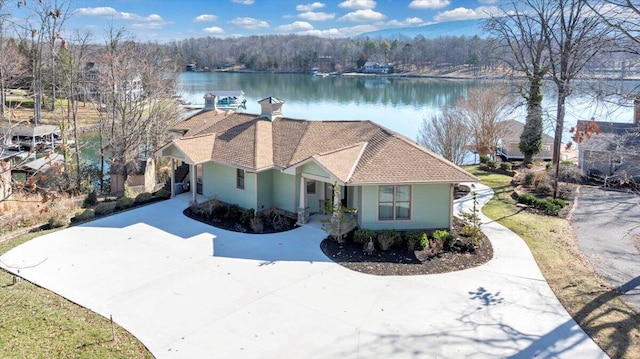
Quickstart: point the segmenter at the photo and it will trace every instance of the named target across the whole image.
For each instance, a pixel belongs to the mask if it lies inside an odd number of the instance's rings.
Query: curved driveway
[[[315,222],[288,232],[270,235],[247,235],[215,229],[184,217],[181,212],[189,203],[182,197],[137,209],[37,238],[10,251],[0,258],[2,267],[107,317],[113,315],[114,320],[139,338],[157,358],[491,358],[499,357],[546,358],[603,358],[607,357],[569,316],[548,287],[527,247],[520,238],[507,229],[483,216],[483,230],[492,239],[495,258],[481,267],[447,274],[399,277],[382,277],[353,272],[330,261],[318,247],[325,235]],[[489,188],[477,184],[480,202],[484,203],[493,195]],[[456,202],[457,210],[469,205],[468,198]]]

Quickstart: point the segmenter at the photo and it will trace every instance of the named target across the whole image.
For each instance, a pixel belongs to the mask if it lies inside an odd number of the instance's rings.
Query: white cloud
[[[379,29],[372,25],[358,25],[352,27],[334,28],[323,30],[319,30],[315,29],[298,33],[300,34],[323,37],[329,37],[333,38],[342,37],[349,37],[358,35],[366,32],[370,32]]]
[[[93,8],[79,8],[74,11],[74,15],[85,16],[91,16],[108,18],[116,20],[134,21],[138,22],[131,25],[132,28],[145,29],[159,29],[168,24],[159,14],[151,14],[145,17],[133,13],[123,12],[119,12],[111,7],[95,7]]]
[[[213,22],[217,20],[218,18],[217,16],[209,14],[203,14],[198,16],[193,19],[193,22]]]
[[[214,26],[212,27],[208,27],[203,29],[204,32],[217,35],[224,34],[225,32],[222,28]]]
[[[409,4],[409,8],[420,9],[440,9],[450,5],[450,1],[448,0],[411,0],[413,1]]]
[[[244,5],[252,5],[254,2],[254,0],[232,0],[232,2]]]
[[[282,31],[291,32],[306,31],[313,30],[314,28],[310,23],[302,21],[296,21],[290,24],[283,25],[276,27],[276,29]]]
[[[335,13],[315,12],[310,11],[299,14],[298,17],[312,21],[324,21],[332,19],[335,17]]]
[[[311,11],[316,10],[314,9],[324,8],[326,4],[318,2],[314,2],[309,4],[299,5],[296,6],[296,11],[304,12]]]
[[[383,14],[369,9],[359,10],[352,12],[348,13],[338,20],[347,21],[360,22],[377,21],[385,19],[387,17]]]
[[[406,18],[405,20],[401,21],[396,20],[392,20],[387,23],[387,25],[392,26],[398,27],[415,26],[422,25],[426,23],[421,19],[417,17],[412,17],[410,18]]]
[[[376,7],[376,2],[373,0],[347,0],[342,2],[338,5],[338,6],[342,8],[355,9],[363,10],[368,9],[372,9]]]
[[[462,7],[457,8],[450,10],[438,13],[433,19],[440,22],[460,20],[471,19],[477,19],[486,18],[494,14],[499,13],[499,8],[492,6],[481,6],[474,9],[470,9]]]
[[[269,28],[269,24],[265,21],[249,17],[239,17],[229,21],[233,24],[240,27],[248,29]]]

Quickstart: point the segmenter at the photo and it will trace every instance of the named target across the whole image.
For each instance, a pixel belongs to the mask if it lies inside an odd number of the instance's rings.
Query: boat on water
[[[246,100],[244,97],[244,92],[240,90],[231,90],[229,91],[213,91],[208,94],[204,97],[215,98],[216,104],[216,108],[223,110],[236,110],[239,108],[246,108]]]

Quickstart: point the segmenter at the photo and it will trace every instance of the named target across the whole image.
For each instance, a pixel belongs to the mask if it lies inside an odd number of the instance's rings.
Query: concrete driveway
[[[483,230],[491,237],[496,257],[487,264],[470,270],[437,275],[398,277],[379,277],[350,271],[328,260],[318,247],[325,234],[315,222],[288,232],[270,235],[247,235],[215,229],[184,217],[181,212],[187,205],[186,199],[176,198],[170,200],[40,237],[18,247],[0,257],[3,267],[107,317],[113,315],[114,320],[139,338],[157,358],[490,358],[498,357],[547,358],[602,358],[607,357],[569,316],[548,287],[528,249],[521,239],[505,228],[484,218]],[[479,185],[479,200],[484,203],[492,196],[491,189]],[[457,201],[456,207],[469,206],[468,201]]]
[[[573,225],[576,230],[580,248],[599,275],[613,287],[616,287],[626,301],[636,308],[636,312],[640,310],[640,196],[636,194],[604,190],[597,188],[581,187],[578,194],[578,202],[573,217]]]

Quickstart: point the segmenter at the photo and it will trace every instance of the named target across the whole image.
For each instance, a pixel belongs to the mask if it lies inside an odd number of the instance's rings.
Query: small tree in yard
[[[479,245],[483,240],[483,236],[480,228],[481,224],[480,222],[479,215],[480,211],[478,207],[477,194],[473,190],[472,195],[473,206],[470,212],[463,212],[459,213],[464,217],[466,223],[463,229],[461,234],[468,238],[468,241],[475,246]]]
[[[471,129],[459,113],[454,109],[443,109],[440,114],[434,115],[429,119],[425,118],[418,133],[417,142],[429,149],[441,155],[446,159],[458,165],[462,164],[468,151],[467,145],[471,142],[472,136]]]
[[[327,208],[327,212],[332,212],[331,218],[323,221],[322,229],[328,233],[333,239],[339,243],[344,243],[344,236],[346,231],[354,226],[355,220],[350,214],[354,212],[354,209],[344,207],[340,201],[333,203],[327,200],[326,204]],[[341,198],[341,192],[340,187],[336,182],[332,186],[334,193],[334,198]]]

